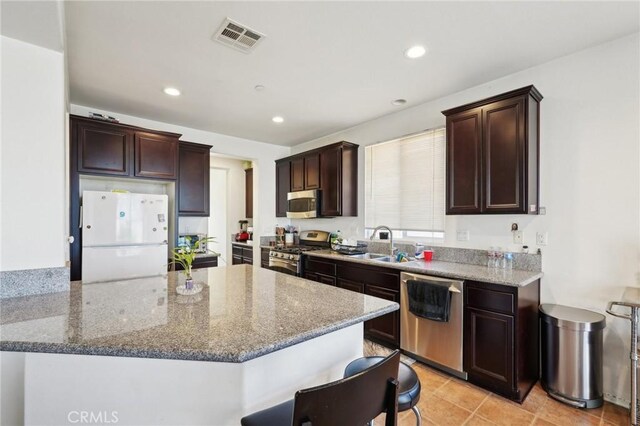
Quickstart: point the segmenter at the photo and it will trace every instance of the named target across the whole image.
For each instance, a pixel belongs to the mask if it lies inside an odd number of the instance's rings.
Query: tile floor
[[[456,378],[447,375],[416,361],[412,366],[420,377],[422,387],[421,396],[418,406],[421,411],[424,425],[554,425],[558,426],[571,425],[615,425],[628,426],[630,423],[628,410],[613,404],[607,403],[601,408],[586,410],[575,409],[550,398],[538,383],[522,405],[508,400]],[[415,417],[412,411],[399,413],[398,422],[401,426],[415,426]],[[375,421],[375,425],[384,425],[383,416]]]

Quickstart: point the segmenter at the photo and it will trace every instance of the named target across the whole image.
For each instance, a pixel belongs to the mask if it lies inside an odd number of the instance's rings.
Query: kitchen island
[[[175,286],[185,279],[181,273],[170,273],[164,277],[91,284],[73,283],[69,292],[1,300],[2,422],[18,419],[27,424],[72,424],[77,412],[88,412],[105,419],[117,420],[117,424],[237,424],[243,415],[293,397],[296,390],[340,378],[345,364],[362,355],[363,332],[362,322],[398,309],[395,303],[329,286],[321,286],[303,279],[248,265],[194,271],[194,280],[206,284],[202,292],[194,296],[177,296]]]

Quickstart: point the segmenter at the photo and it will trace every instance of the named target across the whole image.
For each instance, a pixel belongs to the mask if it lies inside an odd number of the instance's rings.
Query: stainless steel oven
[[[455,280],[401,272],[401,327],[401,341],[400,345],[401,349],[411,354],[420,360],[435,367],[466,380],[468,375],[463,369],[463,282]],[[417,316],[410,312],[407,285],[407,280],[414,280],[448,285],[451,296],[451,302],[448,322],[439,322]]]
[[[308,190],[306,191],[289,192],[287,196],[287,218],[301,219],[308,218],[315,218],[319,216],[320,201],[319,196],[319,190]]]

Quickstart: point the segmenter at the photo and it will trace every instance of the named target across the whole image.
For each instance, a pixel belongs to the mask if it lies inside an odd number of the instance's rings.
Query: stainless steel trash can
[[[574,407],[589,408],[600,407],[603,403],[603,330],[606,324],[605,316],[596,312],[554,304],[542,304],[539,308],[540,317],[542,370],[541,385],[550,396]]]

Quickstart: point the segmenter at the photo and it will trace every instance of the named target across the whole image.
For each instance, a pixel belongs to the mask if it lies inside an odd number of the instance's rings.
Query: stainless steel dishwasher
[[[417,359],[463,379],[467,380],[467,373],[463,371],[463,281],[454,280],[403,272],[401,276],[401,310],[400,343],[401,349]],[[449,291],[452,293],[449,318],[449,322],[439,322],[419,317],[410,312],[407,288],[407,280],[414,280],[449,285]]]

